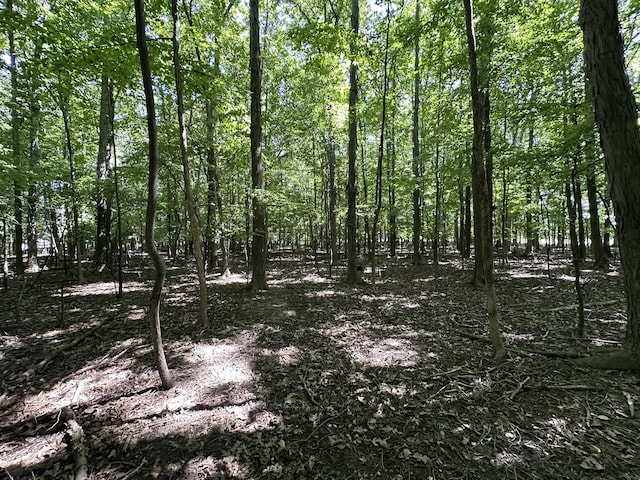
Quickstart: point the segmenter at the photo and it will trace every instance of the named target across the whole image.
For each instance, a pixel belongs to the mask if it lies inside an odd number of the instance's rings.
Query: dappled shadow
[[[244,275],[228,278],[209,276],[211,330],[197,327],[196,276],[172,270],[162,307],[165,347],[177,387],[170,391],[160,391],[148,341],[147,292],[135,286],[122,300],[107,296],[102,283],[95,298],[86,284],[69,298],[69,327],[54,330],[44,307],[35,309],[28,324],[8,323],[0,369],[5,373],[8,387],[0,417],[0,466],[17,478],[35,473],[39,478],[61,478],[70,472],[71,460],[65,449],[58,412],[70,404],[84,429],[92,479],[135,478],[213,479],[528,478],[632,478],[640,465],[634,440],[639,422],[631,416],[629,400],[640,398],[636,377],[580,370],[565,361],[527,353],[527,347],[586,350],[588,342],[571,337],[574,320],[572,311],[542,312],[544,307],[567,304],[572,284],[561,279],[550,280],[533,272],[525,278],[503,272],[496,276],[505,334],[512,355],[505,362],[493,363],[488,346],[457,334],[461,331],[487,336],[483,293],[472,290],[455,259],[449,259],[436,269],[389,261],[379,284],[350,287],[328,277],[311,262],[289,261],[285,256],[274,263],[267,292],[250,295]],[[619,340],[620,326],[613,324],[620,312],[592,307],[589,342]],[[93,327],[99,330],[26,379],[20,375],[46,356],[47,349]],[[47,460],[36,457],[32,446],[51,445]],[[603,277],[594,274],[585,281],[602,286]],[[595,301],[603,292],[595,288],[588,289]],[[44,294],[37,304],[56,302]],[[131,285],[149,285],[138,278]]]

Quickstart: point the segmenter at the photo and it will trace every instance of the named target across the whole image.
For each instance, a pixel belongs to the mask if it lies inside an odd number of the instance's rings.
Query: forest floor
[[[544,258],[513,260],[495,270],[503,335],[508,345],[508,357],[499,363],[491,359],[484,294],[470,285],[471,267],[448,255],[439,266],[413,266],[408,259],[380,259],[384,272],[374,285],[348,286],[340,281],[341,269],[329,279],[325,263],[292,253],[271,256],[267,291],[250,296],[244,265],[234,265],[232,277],[208,276],[211,328],[197,327],[197,282],[191,268],[170,262],[161,311],[165,350],[177,387],[163,392],[153,363],[147,315],[152,273],[146,260],[126,268],[123,298],[117,298],[115,281],[107,276],[90,278],[86,284],[63,283],[64,314],[61,318],[60,273],[48,272],[11,279],[8,292],[0,292],[0,479],[72,479],[76,462],[86,453],[88,479],[541,479],[637,479],[640,471],[639,431],[640,378],[635,374],[578,367],[566,356],[583,356],[601,348],[620,346],[625,326],[623,284],[616,264],[606,272],[585,270],[586,337],[575,337],[577,314],[573,278],[568,260],[555,258],[548,269]],[[82,428],[76,444],[66,437],[71,423]],[[71,454],[68,443],[83,447]]]

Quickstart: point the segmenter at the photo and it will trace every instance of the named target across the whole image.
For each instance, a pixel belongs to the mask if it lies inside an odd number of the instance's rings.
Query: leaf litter
[[[183,263],[171,266],[161,310],[166,354],[178,387],[162,392],[153,364],[146,315],[150,273],[127,273],[124,298],[116,298],[113,280],[95,277],[86,284],[66,287],[64,325],[57,325],[58,290],[35,285],[23,297],[19,316],[12,307],[26,280],[15,279],[1,299],[0,353],[0,473],[9,478],[72,478],[74,463],[65,439],[61,411],[71,407],[84,433],[90,479],[158,478],[163,479],[487,479],[636,478],[640,462],[636,439],[640,425],[634,408],[640,396],[638,377],[628,373],[587,369],[575,366],[568,357],[587,355],[599,348],[617,346],[624,337],[625,320],[623,286],[615,266],[607,273],[584,270],[587,335],[576,339],[576,303],[569,262],[555,258],[549,279],[546,263],[523,259],[495,269],[502,328],[509,352],[507,360],[497,363],[491,359],[483,292],[470,286],[471,272],[452,255],[438,266],[413,267],[407,259],[385,259],[385,276],[373,285],[347,286],[341,282],[339,268],[330,279],[324,266],[302,257],[283,256],[274,260],[268,276],[270,289],[255,296],[248,294],[246,274],[208,275],[211,329],[197,328],[197,283]]]

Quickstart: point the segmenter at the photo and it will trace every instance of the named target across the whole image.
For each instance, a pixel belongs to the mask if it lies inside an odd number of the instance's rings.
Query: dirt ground
[[[380,260],[384,270],[375,285],[348,286],[340,282],[340,268],[329,279],[324,262],[291,253],[270,258],[267,291],[251,297],[243,264],[234,265],[229,279],[213,273],[208,277],[211,329],[197,327],[197,281],[191,267],[170,262],[161,312],[166,355],[177,386],[169,391],[161,390],[150,347],[147,308],[152,272],[143,258],[126,268],[123,298],[116,298],[116,283],[107,275],[88,278],[87,284],[61,283],[64,273],[51,271],[10,279],[8,292],[0,292],[0,479],[72,479],[77,460],[86,454],[88,479],[546,479],[639,479],[640,471],[639,432],[640,379],[636,374],[580,368],[567,358],[621,345],[626,321],[622,280],[615,264],[606,272],[585,270],[586,338],[576,338],[576,297],[569,262],[556,257],[548,267],[544,258],[513,260],[495,270],[503,335],[509,347],[506,361],[492,361],[483,291],[470,286],[470,267],[451,254],[438,266],[413,266],[407,258]],[[68,437],[71,413],[81,429],[81,439],[73,444]]]

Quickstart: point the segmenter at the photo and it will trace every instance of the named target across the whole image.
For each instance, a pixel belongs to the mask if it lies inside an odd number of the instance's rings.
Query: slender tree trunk
[[[598,205],[596,179],[592,164],[588,169],[587,174],[587,194],[589,205],[591,240],[591,246],[594,259],[594,268],[601,269],[607,268],[608,264],[608,260],[604,250],[600,226],[600,219]]]
[[[183,168],[183,177],[190,229],[190,236],[193,246],[199,285],[199,325],[204,328],[209,327],[207,284],[198,218],[196,212],[196,206],[191,183],[191,175],[187,142],[187,134],[184,116],[183,82],[181,66],[180,49],[180,26],[177,0],[172,0],[173,33],[172,37],[174,70],[176,89],[176,98],[180,139],[180,146]]]
[[[70,111],[69,100],[66,94],[61,94],[60,106],[62,113],[65,132],[66,144],[66,151],[69,163],[70,171],[70,181],[72,196],[73,231],[74,235],[77,266],[78,283],[83,283],[84,279],[82,265],[82,238],[79,226],[79,211],[78,202],[74,152],[72,140]]]
[[[383,82],[382,105],[380,135],[376,176],[376,182],[375,197],[376,203],[372,229],[371,274],[371,282],[375,286],[377,273],[376,271],[377,265],[377,248],[378,226],[382,207],[383,189],[383,166],[386,128],[387,106],[388,78],[389,40],[390,28],[390,0],[387,0],[385,48],[385,54],[383,62]]]
[[[328,224],[329,230],[329,252],[330,256],[329,261],[329,276],[331,276],[333,267],[337,259],[338,252],[337,247],[337,229],[336,206],[337,199],[336,180],[336,166],[335,143],[333,136],[328,134],[325,143],[325,151],[327,160],[328,170],[329,193],[328,200],[328,212],[329,220]]]
[[[371,230],[369,208],[368,184],[366,172],[366,155],[364,141],[359,145],[360,155],[360,169],[361,175],[362,195],[361,205],[366,206],[364,214],[364,232],[362,235],[364,238],[364,246],[362,254],[368,256],[371,261],[372,254],[372,234]],[[361,119],[359,122],[359,131],[361,138],[365,138],[366,136],[364,123]]]
[[[565,183],[565,194],[567,205],[569,220],[569,227],[573,267],[575,275],[574,280],[578,304],[578,315],[577,336],[583,338],[585,321],[584,312],[584,302],[580,277],[580,258],[579,245],[576,226],[577,214],[576,203],[577,199],[572,199],[572,185],[574,182],[573,177],[575,174],[575,167],[572,172],[572,182]]]
[[[413,254],[413,265],[422,265],[421,240],[422,225],[421,210],[422,206],[421,191],[421,170],[420,137],[419,123],[420,101],[420,41],[421,35],[417,34],[414,53],[414,72],[413,111],[413,123],[412,132],[413,154],[412,160],[413,180],[413,228],[412,232]],[[416,1],[415,17],[416,29],[420,33],[420,0]]]
[[[435,189],[435,210],[433,230],[432,250],[433,252],[433,262],[436,267],[439,263],[439,246],[441,222],[441,212],[442,208],[441,201],[441,194],[440,161],[440,143],[439,132],[436,131],[436,149],[434,161]],[[437,130],[439,130],[439,119],[440,115],[438,111]]]
[[[347,283],[354,284],[360,281],[357,270],[357,219],[356,212],[357,178],[356,170],[358,141],[357,136],[357,113],[358,85],[357,81],[358,69],[356,58],[357,52],[357,37],[359,33],[359,0],[352,0],[351,22],[352,38],[350,45],[350,53],[351,57],[350,70],[349,117],[348,167],[347,192],[347,235],[346,242],[347,264]]]
[[[396,190],[395,186],[396,182],[396,154],[395,131],[395,115],[392,115],[391,122],[391,135],[389,148],[390,172],[388,184],[389,194],[389,253],[390,257],[395,258],[397,255],[398,231],[398,222],[396,202]]]
[[[262,158],[262,143],[261,78],[260,43],[259,18],[259,0],[250,0],[250,54],[251,126],[250,131],[252,166],[252,207],[253,217],[252,268],[251,291],[256,292],[267,288],[266,275],[267,249],[267,210],[264,171],[264,164]]]
[[[586,69],[590,81],[599,131],[617,223],[617,230],[627,303],[627,325],[625,345],[635,358],[635,368],[640,368],[640,272],[640,175],[640,131],[638,127],[637,107],[625,68],[623,39],[620,34],[616,0],[582,0],[580,18],[584,34]]]
[[[476,251],[480,250],[482,255],[482,269],[487,301],[490,335],[495,359],[502,359],[506,354],[499,327],[499,316],[497,308],[497,300],[493,276],[493,265],[491,239],[491,205],[484,161],[484,150],[486,139],[484,138],[486,115],[485,109],[487,104],[484,97],[489,94],[480,90],[479,85],[475,35],[473,25],[473,14],[471,0],[464,0],[471,83],[472,104],[474,131],[473,145],[472,166],[475,189],[474,197],[478,197],[478,205],[481,210],[477,217],[480,222],[478,229],[479,234],[477,238]]]
[[[123,261],[122,257],[123,253],[122,230],[122,224],[121,207],[119,187],[119,181],[117,159],[116,150],[114,141],[113,158],[114,190],[117,216],[116,235],[116,241],[118,253],[118,296],[122,298],[123,292]],[[111,117],[111,122],[110,129],[112,138],[113,138],[115,129],[114,131],[113,117]]]
[[[586,246],[585,231],[583,210],[582,203],[582,189],[580,180],[574,177],[574,195],[576,202],[578,226],[578,257],[581,262],[586,258]]]
[[[462,253],[463,258],[469,258],[470,256],[472,234],[471,236],[472,229],[471,200],[471,186],[467,185],[465,189],[465,214],[464,237],[464,250]]]
[[[37,39],[34,51],[33,66],[33,70],[30,75],[31,79],[31,89],[29,99],[30,106],[31,138],[29,167],[32,175],[40,161],[40,149],[39,145],[40,127],[41,107],[39,97],[40,84],[39,65],[41,58],[42,43]],[[39,268],[37,254],[37,210],[38,200],[36,179],[32,179],[28,189],[27,202],[27,263],[26,270],[32,272],[37,272]]]
[[[114,105],[112,81],[107,75],[103,73],[101,83],[101,98],[99,120],[99,142],[96,169],[97,178],[96,213],[96,235],[94,261],[96,269],[101,271],[109,261],[111,256],[110,248],[111,240],[111,221],[112,215],[111,202],[107,195],[107,182],[110,176],[112,168],[113,139],[112,130]]]
[[[9,56],[9,65],[11,89],[11,109],[12,151],[11,153],[14,165],[17,170],[21,170],[21,155],[20,134],[19,130],[20,126],[20,118],[18,108],[18,89],[17,64],[15,44],[15,38],[13,28],[8,28]],[[17,179],[13,181],[14,206],[14,220],[15,235],[14,242],[15,264],[15,270],[18,275],[24,273],[25,268],[23,256],[23,194],[22,187]],[[6,9],[9,14],[13,11],[13,0],[6,0]]]
[[[174,383],[166,361],[162,340],[160,318],[160,306],[162,291],[166,275],[166,265],[155,244],[155,218],[157,202],[159,155],[156,118],[152,81],[145,31],[146,24],[144,6],[144,0],[135,0],[136,28],[137,47],[139,52],[147,114],[147,122],[149,141],[149,164],[148,193],[146,215],[145,240],[147,250],[153,261],[156,275],[150,301],[150,314],[151,334],[156,365],[163,388],[167,390],[173,388]]]

